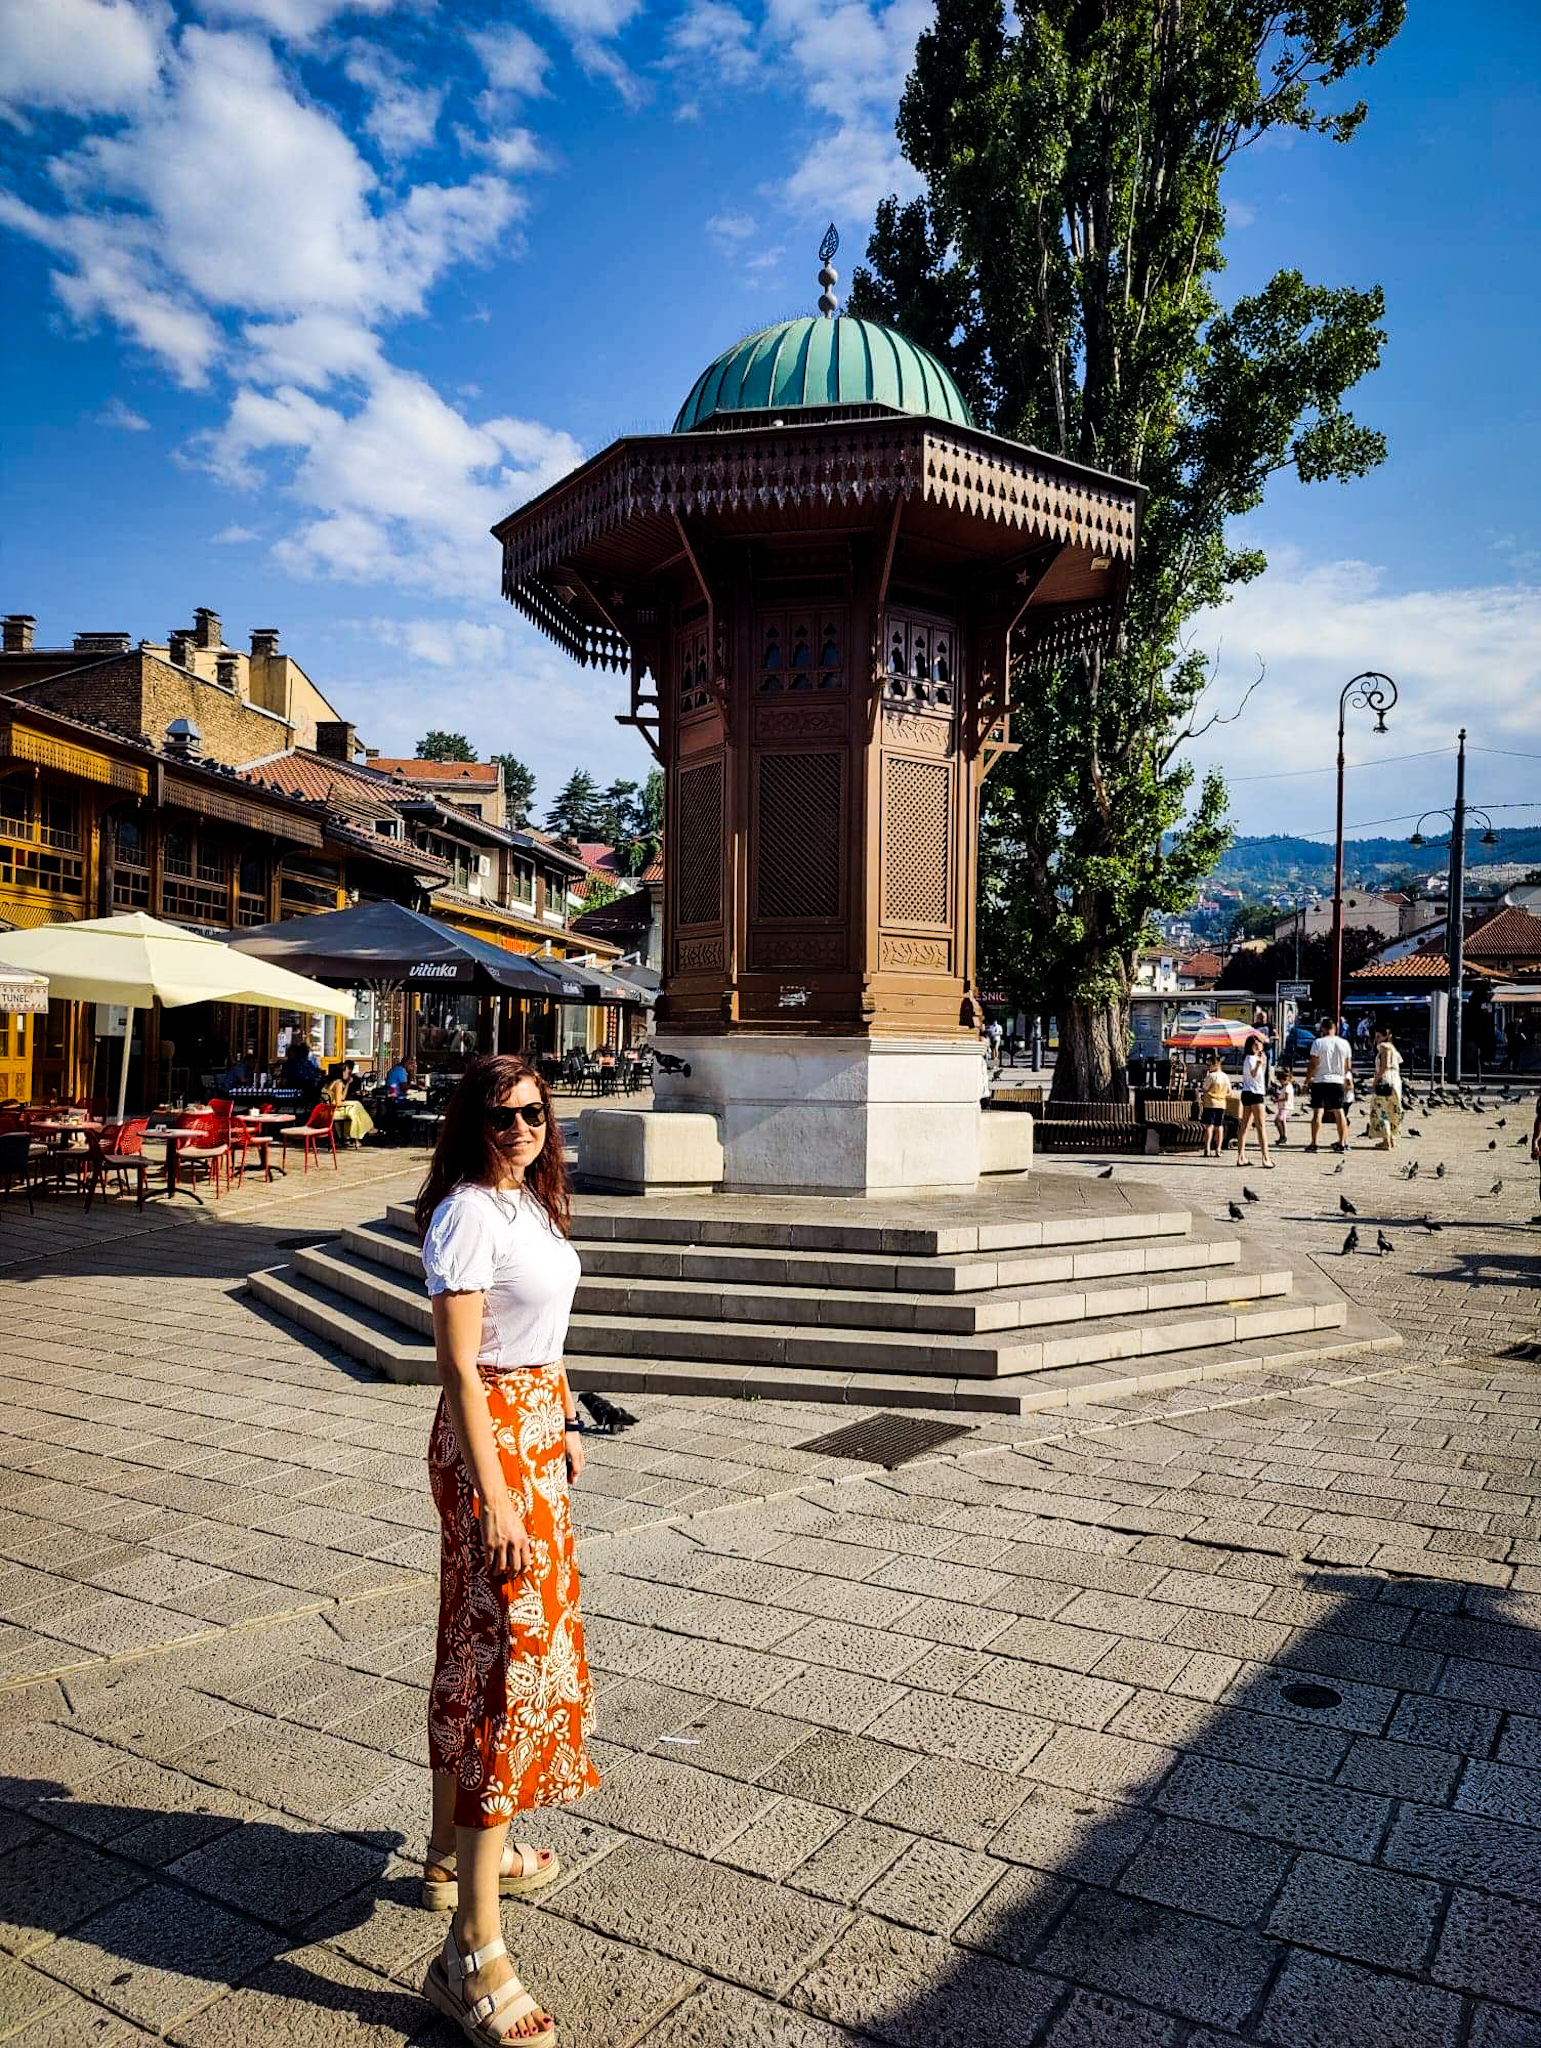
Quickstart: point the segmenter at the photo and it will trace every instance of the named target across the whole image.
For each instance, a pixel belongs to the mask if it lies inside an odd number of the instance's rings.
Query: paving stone
[[[160,2032],[209,2001],[215,1992],[269,1961],[282,1944],[278,1936],[208,1900],[156,1883],[89,1920],[46,1950],[47,1973],[128,2019]]]
[[[773,1796],[757,1817],[714,1852],[717,1860],[760,1877],[782,1880],[848,1823],[848,1816],[839,1810],[794,1798]]]
[[[1541,1908],[1458,1888],[1453,1895],[1431,1972],[1436,1982],[1506,2003],[1541,2009],[1541,1989],[1537,1976],[1537,1958],[1541,1951]]]
[[[700,1701],[697,1716],[672,1722],[672,1742],[660,1733],[654,1745],[663,1754],[670,1754],[701,1769],[750,1782],[793,1749],[813,1731],[809,1723],[760,1709]]]
[[[1272,1772],[1247,1768],[1205,1758],[1185,1758],[1155,1797],[1157,1808],[1178,1817],[1227,1826],[1300,1847],[1321,1849],[1366,1861],[1373,1856],[1392,1812],[1390,1801],[1334,1787],[1323,1787]]]
[[[1184,1648],[1169,1646],[1131,1637],[1118,1640],[1096,1663],[1096,1675],[1141,1688],[1163,1691],[1175,1685],[1196,1654]]]
[[[1361,1791],[1437,1805],[1447,1802],[1463,1763],[1459,1755],[1425,1746],[1358,1736],[1337,1778],[1339,1783]]]
[[[532,1987],[532,1995],[547,2002],[557,2024],[558,2039],[582,2044],[582,2048],[627,2048],[644,2035],[653,2042],[649,2021],[669,2010],[690,1987],[695,1972],[663,1957],[642,1953],[552,1912],[519,1905],[506,1915],[507,1942],[520,1976]],[[428,2039],[461,2038],[438,2027]]]
[[[753,1989],[772,1994],[825,1945],[844,1921],[843,1910],[802,1893],[697,1859],[663,1845],[626,1841],[561,1890],[549,1909],[620,1941],[645,1948]]]
[[[243,1731],[229,1731],[187,1748],[178,1758],[181,1769],[305,1819],[322,1820],[365,1790],[393,1775],[394,1761],[358,1745],[321,1732],[286,1724],[269,1723],[259,1739]]]
[[[773,1802],[771,1794],[655,1752],[624,1759],[605,1774],[603,1785],[584,1799],[585,1815],[595,1822],[668,1844],[700,1856],[707,1856],[749,1824]]]
[[[1020,1771],[1041,1748],[1051,1732],[1047,1722],[1003,1708],[926,1693],[912,1691],[886,1709],[870,1724],[867,1734],[927,1754],[962,1759],[1005,1772]]]
[[[1245,2019],[1277,1964],[1279,1947],[1257,1935],[1107,1893],[1082,1893],[1058,1923],[1035,1959],[1035,1968],[1117,1996],[1140,1998],[1188,2018],[1236,2027]]]
[[[1115,1735],[1059,1727],[1026,1766],[1031,1776],[1038,1782],[1122,1799],[1134,1804],[1147,1804],[1178,1757],[1178,1752],[1151,1744],[1129,1740]]]
[[[1509,2008],[1480,2003],[1475,2006],[1472,2028],[1469,2037],[1469,2048],[1541,2048],[1541,2016],[1519,2012]]]
[[[705,1696],[646,1681],[628,1679],[596,1689],[596,1714],[607,1740],[631,1748],[646,1749],[665,1733],[681,1732],[711,1704]]]
[[[933,1757],[921,1759],[868,1809],[868,1818],[885,1821],[918,1835],[938,1838],[966,1848],[981,1849],[1022,1801],[1028,1788],[1010,1776],[959,1760]]]
[[[1438,1654],[1397,1644],[1379,1643],[1317,1629],[1299,1631],[1278,1659],[1285,1666],[1349,1679],[1398,1691],[1431,1692],[1440,1674],[1442,1659]]]
[[[1387,1733],[1397,1740],[1478,1755],[1488,1755],[1502,1718],[1495,1709],[1411,1693],[1399,1701]]]
[[[1299,1856],[1267,1920],[1268,1931],[1291,1941],[1333,1954],[1412,1973],[1422,1969],[1445,1896],[1438,1885],[1307,1852]]]
[[[802,1667],[798,1661],[732,1645],[673,1636],[650,1668],[648,1681],[746,1705],[757,1705],[801,1673]]]
[[[971,1957],[959,1964],[954,1950],[944,1941],[861,1915],[789,1992],[789,2002],[817,2017],[862,2030],[901,2048],[929,2048],[942,2041],[950,2048],[1029,2048],[1060,1993],[1058,1984],[987,1957]]]
[[[1044,2048],[1172,2048],[1179,2038],[1177,2022],[1165,2016],[1096,1993],[1077,1990],[1044,2039]]]
[[[1152,1824],[1149,1815],[1139,1808],[1048,1786],[1029,1786],[1026,1799],[990,1842],[990,1850],[996,1856],[1093,1883],[1113,1883],[1147,1836]]]
[[[424,2025],[425,2005],[413,1991],[387,1982],[323,1947],[294,1950],[269,1964],[246,1983],[172,2028],[170,2039],[180,2048],[289,2048],[301,2042],[307,2048],[346,2043],[362,2048],[401,2048]]]
[[[914,1762],[910,1751],[882,1741],[825,1730],[816,1730],[778,1762],[759,1775],[758,1782],[766,1788],[860,1815]]]
[[[915,1840],[865,1892],[859,1902],[864,1910],[928,1933],[949,1934],[1002,1875],[1003,1865],[988,1857],[940,1840]]]
[[[1198,1702],[1153,1692],[1141,1692],[1115,1717],[1111,1733],[1215,1756],[1228,1761],[1282,1769],[1303,1776],[1331,1780],[1349,1751],[1349,1735],[1231,1706],[1220,1712]]]
[[[1503,1762],[1472,1760],[1467,1763],[1453,1802],[1459,1810],[1531,1826],[1541,1826],[1541,1771],[1523,1769]]]
[[[1341,2048],[1350,2041],[1357,2048],[1458,2048],[1461,2002],[1452,1994],[1330,1958],[1293,1952],[1269,1998],[1257,2031],[1260,2039],[1283,2048]]]
[[[1234,1683],[1224,1690],[1227,1702],[1247,1709],[1292,1720],[1314,1728],[1329,1727],[1371,1735],[1384,1733],[1398,1700],[1394,1690],[1358,1682],[1334,1672],[1323,1673],[1328,1689],[1339,1696],[1334,1703],[1304,1705],[1291,1696],[1303,1685],[1318,1685],[1316,1672],[1283,1666],[1249,1664],[1241,1667]]]
[[[728,1986],[703,1982],[651,2028],[647,2036],[648,2048],[862,2048],[858,2037],[803,2013],[792,2013]]]
[[[766,1710],[857,1734],[871,1725],[884,1711],[910,1697],[904,1688],[871,1677],[825,1667],[802,1672],[786,1685],[764,1697],[761,1703]]]
[[[865,1890],[907,1848],[913,1837],[895,1828],[862,1820],[850,1820],[796,1869],[789,1880],[796,1887],[837,1903],[852,1906]]]
[[[998,1656],[1026,1659],[1034,1663],[1080,1672],[1090,1671],[1102,1657],[1117,1646],[1121,1639],[1104,1632],[1025,1617],[1013,1622],[993,1639],[990,1648]]]
[[[276,1925],[294,1929],[380,1874],[384,1860],[381,1853],[351,1839],[282,1819],[248,1823],[189,1853],[167,1867],[167,1875]]]
[[[7,1730],[5,1742],[5,1775],[0,1780],[0,1804],[10,1808],[28,1808],[47,1792],[72,1794],[122,1763],[122,1752],[71,1727],[43,1722]]]
[[[1438,1686],[1440,1696],[1506,1711],[1541,1716],[1541,1673],[1459,1657],[1451,1657],[1447,1661]]]
[[[990,1660],[987,1653],[954,1646],[930,1646],[925,1656],[904,1673],[904,1681],[907,1686],[954,1696],[982,1670]]]
[[[1236,1925],[1253,1924],[1273,1897],[1290,1866],[1290,1853],[1281,1847],[1221,1828],[1165,1818],[1157,1822],[1119,1880],[1118,1889],[1133,1896]]]
[[[20,1961],[6,1960],[0,1967],[0,2035],[9,2039],[67,2001],[71,1995],[65,1988]]]
[[[75,1839],[51,1832],[25,1840],[0,1859],[0,1948],[13,1955],[26,1954],[98,1911],[102,1905],[133,1893],[146,1881],[143,1873],[85,1847]]]
[[[1497,1754],[1500,1761],[1532,1769],[1541,1769],[1541,1718],[1510,1714],[1505,1720],[1498,1744]]]
[[[1133,1695],[1131,1688],[1110,1681],[1007,1657],[995,1658],[961,1690],[961,1697],[1088,1729],[1101,1730]]]
[[[926,1644],[911,1635],[827,1620],[801,1619],[801,1627],[780,1642],[780,1654],[814,1664],[888,1680],[925,1660]]]
[[[1052,1923],[1076,1892],[1076,1887],[1042,1870],[1019,1866],[1005,1869],[982,1900],[954,1931],[953,1940],[963,1947],[984,1950],[1014,1964],[1028,1963]]]
[[[1380,1859],[1389,1866],[1451,1883],[1511,1894],[1534,1903],[1541,1903],[1541,1831],[1505,1822],[1405,1803],[1400,1809]]]

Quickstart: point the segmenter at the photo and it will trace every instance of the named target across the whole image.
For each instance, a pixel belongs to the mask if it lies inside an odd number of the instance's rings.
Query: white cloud
[[[628,107],[637,108],[646,97],[646,89],[615,49],[615,41],[642,10],[643,0],[534,0],[535,7],[566,37],[574,59],[586,76],[603,79],[612,85]]]
[[[1296,548],[1270,548],[1270,570],[1218,612],[1196,622],[1194,645],[1222,653],[1221,677],[1211,694],[1212,705],[1230,709],[1262,660],[1267,677],[1238,723],[1218,727],[1185,750],[1198,767],[1218,764],[1233,779],[1233,806],[1242,831],[1331,831],[1338,701],[1345,682],[1368,667],[1389,673],[1398,685],[1399,699],[1380,738],[1368,711],[1349,712],[1347,750],[1351,764],[1348,817],[1350,825],[1451,802],[1452,753],[1458,728],[1470,726],[1472,744],[1541,753],[1541,584],[1393,590],[1385,569],[1365,561],[1310,562]],[[1473,802],[1518,802],[1539,796],[1535,761],[1490,758],[1468,774]],[[1389,760],[1426,751],[1435,759]]]
[[[239,545],[255,541],[260,537],[255,529],[238,524],[230,524],[210,537],[211,545],[226,546]]]
[[[513,506],[557,479],[583,458],[579,444],[563,432],[506,416],[472,423],[422,378],[382,364],[359,404],[327,404],[292,384],[265,392],[249,387],[238,392],[227,423],[205,450],[214,473],[237,488],[267,481],[269,463],[276,462],[301,513],[300,524],[274,547],[275,557],[294,574],[358,582],[383,580],[474,597],[496,587],[497,551],[487,529]]]
[[[705,224],[708,232],[727,250],[733,249],[754,235],[756,228],[755,217],[745,212],[719,212],[708,219]]]
[[[336,17],[345,13],[379,16],[392,10],[396,0],[198,0],[199,10],[209,20],[254,22],[287,41],[307,41]]]
[[[748,83],[760,66],[754,43],[754,26],[744,14],[723,0],[694,0],[669,28],[664,68],[691,75],[692,79],[709,78],[716,84],[734,86]],[[679,110],[679,118],[694,118],[683,106]]]
[[[891,125],[874,118],[857,118],[839,123],[832,133],[823,134],[804,153],[796,169],[778,189],[783,203],[810,219],[870,220],[880,199],[895,192],[902,200],[915,196],[922,188],[922,181],[901,154]]]
[[[352,47],[343,67],[348,78],[364,89],[370,101],[363,125],[386,158],[395,164],[432,145],[446,90],[443,86],[413,84],[403,67],[382,50],[361,41]]]
[[[168,16],[157,0],[136,6],[131,0],[7,0],[0,8],[0,98],[22,113],[35,109],[61,109],[72,114],[123,113],[139,103],[155,89],[159,66],[159,44]]]
[[[833,121],[802,154],[796,169],[778,189],[785,204],[810,217],[835,215],[865,221],[885,194],[915,195],[921,182],[900,154],[894,132],[895,109],[912,61],[917,36],[934,18],[933,0],[874,0],[766,0],[765,32],[800,78],[808,107]]]
[[[537,97],[547,93],[546,77],[551,61],[549,54],[524,30],[509,21],[470,34],[468,39],[480,62],[493,92],[519,97]]]
[[[397,621],[379,618],[370,625],[383,641],[403,647],[413,658],[431,667],[489,666],[503,657],[509,642],[509,627],[501,622],[480,622],[464,618]]]
[[[113,397],[94,417],[95,423],[105,428],[122,431],[137,432],[149,431],[150,422],[127,405],[121,398]]]
[[[549,160],[539,141],[529,128],[515,127],[501,134],[489,134],[472,142],[464,130],[457,131],[464,147],[471,146],[479,149],[504,175],[513,176],[547,167]]]

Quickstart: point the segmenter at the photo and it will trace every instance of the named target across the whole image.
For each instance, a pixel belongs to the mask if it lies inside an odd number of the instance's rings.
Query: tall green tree
[[[596,813],[599,837],[612,846],[619,846],[622,841],[632,836],[635,828],[635,815],[638,786],[635,781],[618,778],[605,788],[598,798]]]
[[[580,768],[575,770],[548,809],[546,823],[547,829],[561,839],[577,842],[598,837],[599,791],[592,775]]]
[[[663,834],[664,777],[661,769],[654,767],[631,800],[624,831],[614,842],[618,864],[622,873],[633,877],[641,874],[662,852]]]
[[[533,813],[536,779],[532,770],[511,754],[495,753],[490,758],[501,766],[507,821],[512,827],[521,828],[528,824]]]
[[[478,756],[465,735],[436,729],[428,732],[417,744],[415,751],[416,758],[429,761],[475,763]]]
[[[1318,286],[1283,268],[1258,292],[1222,304],[1223,178],[1239,154],[1269,135],[1297,132],[1348,142],[1366,113],[1335,90],[1390,43],[1405,15],[1402,0],[1022,0],[1010,30],[1000,0],[938,0],[935,26],[921,36],[898,118],[902,149],[926,182],[923,200],[883,203],[850,303],[932,347],[955,370],[981,422],[1010,437],[1145,484],[1148,492],[1124,632],[1117,648],[1014,682],[1011,736],[1021,744],[986,783],[979,916],[980,978],[1060,1017],[1059,1095],[1122,1097],[1133,957],[1156,913],[1182,910],[1229,840],[1224,782],[1211,772],[1196,792],[1180,747],[1203,731],[1210,662],[1184,638],[1189,620],[1265,569],[1261,552],[1232,543],[1230,523],[1258,507],[1270,477],[1289,469],[1303,482],[1356,477],[1384,459],[1385,441],[1346,412],[1343,395],[1378,362],[1384,340],[1380,289]]]

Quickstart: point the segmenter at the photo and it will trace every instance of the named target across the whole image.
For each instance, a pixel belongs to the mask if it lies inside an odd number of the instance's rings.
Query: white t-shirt
[[[1347,1041],[1338,1035],[1322,1035],[1313,1041],[1310,1058],[1314,1063],[1311,1079],[1319,1083],[1343,1083],[1348,1076],[1350,1065],[1350,1049]]]
[[[1241,1091],[1262,1095],[1265,1091],[1266,1055],[1259,1053],[1244,1057],[1241,1070]]]
[[[552,1227],[536,1198],[521,1189],[496,1190],[477,1184],[461,1183],[436,1207],[424,1241],[423,1258],[427,1292],[480,1292],[485,1296],[478,1365],[491,1372],[557,1362],[564,1354],[572,1302],[581,1270],[577,1250]]]

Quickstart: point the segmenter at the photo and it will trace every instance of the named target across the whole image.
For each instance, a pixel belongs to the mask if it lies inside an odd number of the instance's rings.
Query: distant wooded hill
[[[1333,845],[1287,835],[1240,836],[1211,873],[1212,882],[1253,893],[1291,885],[1331,887],[1333,871]],[[1390,880],[1398,876],[1443,873],[1449,861],[1446,842],[1415,849],[1403,838],[1365,838],[1345,841],[1345,876],[1354,880]],[[1499,828],[1496,847],[1481,846],[1479,833],[1468,832],[1466,847],[1467,867],[1520,862],[1541,870],[1541,827]]]

